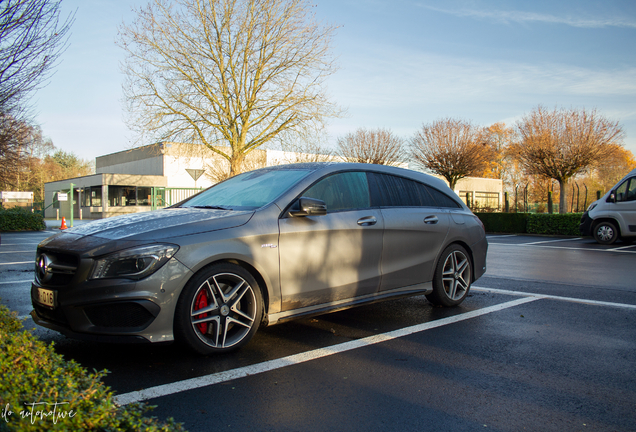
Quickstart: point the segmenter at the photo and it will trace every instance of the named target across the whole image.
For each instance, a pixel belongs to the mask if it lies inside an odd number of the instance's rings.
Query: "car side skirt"
[[[345,299],[337,301],[276,313],[268,314],[266,322],[268,326],[293,320],[302,317],[306,317],[339,311],[366,304],[392,299],[417,295],[427,295],[433,292],[432,282],[417,284],[388,291],[384,291],[355,298]]]

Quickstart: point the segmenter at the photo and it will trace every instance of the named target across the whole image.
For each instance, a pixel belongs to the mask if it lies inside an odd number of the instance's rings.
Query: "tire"
[[[451,307],[459,305],[467,296],[470,289],[472,278],[472,267],[469,255],[461,245],[453,244],[446,248],[441,255],[435,270],[433,281],[433,292],[426,296],[429,302],[439,306]]]
[[[261,290],[253,276],[246,270],[238,265],[227,263],[222,263],[209,266],[198,273],[185,287],[176,306],[175,319],[175,338],[197,353],[205,355],[233,351],[247,344],[257,331],[263,317],[263,303]]]
[[[608,245],[613,244],[619,237],[619,232],[616,227],[615,223],[604,221],[595,225],[593,231],[593,236],[596,241],[601,244]]]

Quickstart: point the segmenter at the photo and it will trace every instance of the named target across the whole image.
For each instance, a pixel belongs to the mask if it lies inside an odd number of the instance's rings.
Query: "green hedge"
[[[528,217],[527,232],[534,234],[557,235],[566,235],[577,236],[581,234],[579,228],[582,215],[581,213],[569,213],[567,214],[529,214]]]
[[[523,213],[476,213],[476,214],[484,225],[486,232],[491,233],[527,233],[527,214]]]
[[[580,235],[579,228],[582,213],[556,214],[541,214],[519,213],[476,213],[484,225],[486,232],[491,233],[535,234],[554,235],[570,235],[575,236]]]
[[[7,209],[0,209],[0,231],[13,231],[36,230],[44,230],[46,227],[43,217],[40,213],[33,213],[30,211],[17,207]]]
[[[4,305],[0,305],[0,404],[2,415],[0,422],[0,431],[46,431],[50,430],[83,431],[183,431],[182,426],[169,419],[165,424],[143,414],[154,407],[143,404],[133,404],[120,407],[115,404],[112,391],[100,381],[107,371],[89,373],[75,361],[67,361],[53,350],[53,345],[47,345],[22,328],[21,322]]]

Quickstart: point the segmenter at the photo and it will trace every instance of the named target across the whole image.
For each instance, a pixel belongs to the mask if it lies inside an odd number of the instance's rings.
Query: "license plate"
[[[46,306],[48,306],[52,308],[54,307],[54,291],[41,288],[38,288],[38,302]]]

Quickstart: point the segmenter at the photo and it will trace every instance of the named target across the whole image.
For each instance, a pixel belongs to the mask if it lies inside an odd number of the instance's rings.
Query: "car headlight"
[[[590,204],[587,209],[587,212],[591,211],[593,209],[597,206],[597,204],[595,201],[594,203]]]
[[[96,259],[89,279],[118,278],[140,279],[148,276],[155,272],[160,268],[178,251],[179,247],[175,245],[167,244],[158,244],[132,248],[124,250]]]

